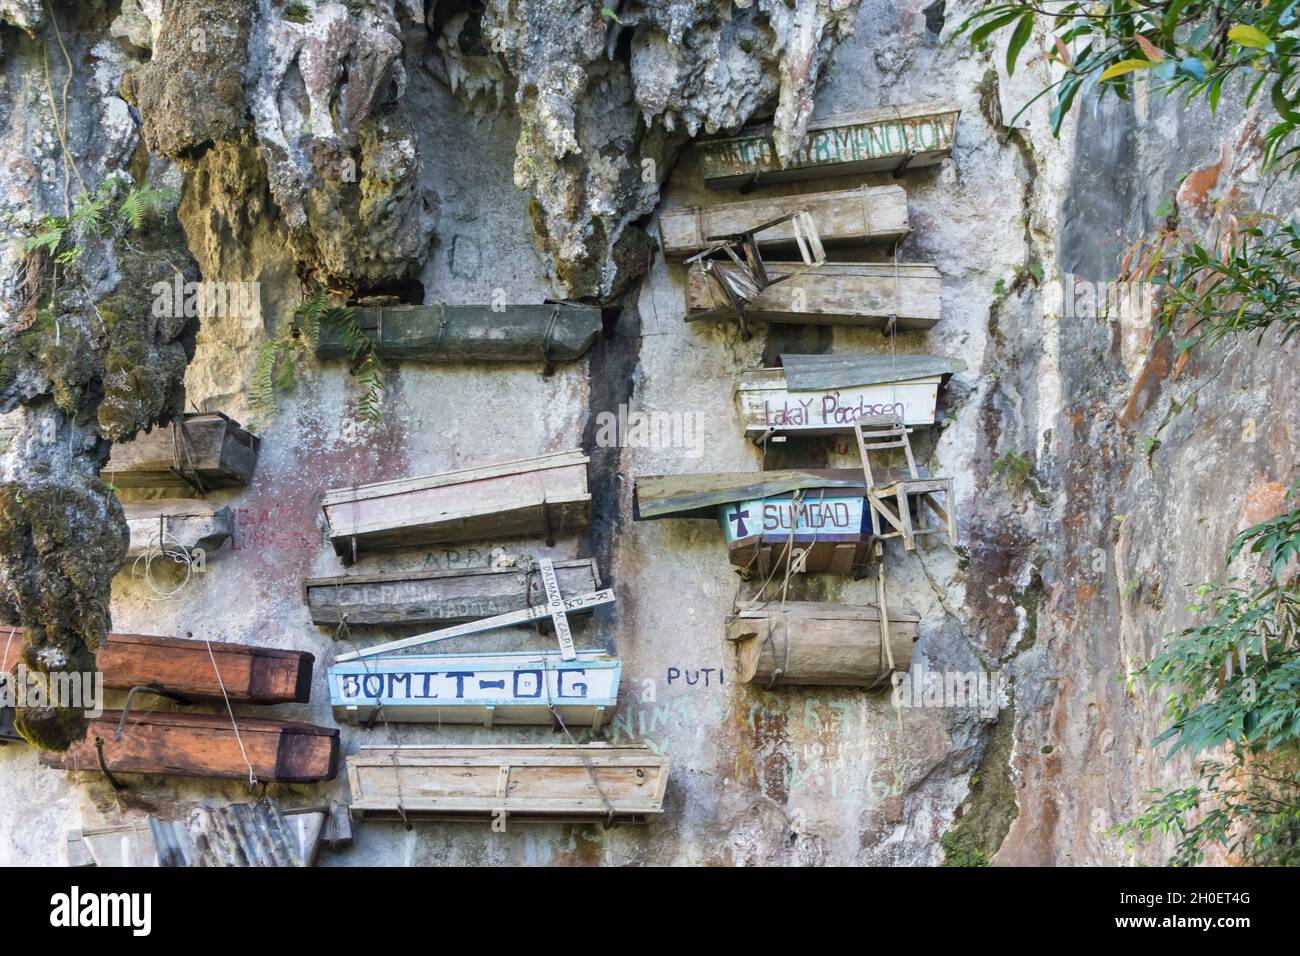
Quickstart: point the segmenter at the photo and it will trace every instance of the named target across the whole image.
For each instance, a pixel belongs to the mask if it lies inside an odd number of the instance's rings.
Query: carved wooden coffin
[[[616,704],[621,663],[602,651],[578,651],[575,661],[563,661],[555,651],[525,651],[501,653],[385,656],[332,665],[328,670],[331,699],[336,719],[350,723],[370,722],[382,706],[385,721],[483,725],[538,724],[599,729]]]
[[[309,701],[314,656],[307,652],[228,643],[135,634],[109,633],[95,657],[106,688],[128,690],[141,685],[185,700],[208,700],[255,704],[304,703]],[[16,662],[22,629],[0,627],[0,670],[6,671]]]
[[[186,413],[177,421],[113,446],[109,462],[100,473],[104,480],[120,488],[157,487],[187,487],[200,492],[248,485],[255,467],[261,440],[240,427],[239,423],[220,413]]]
[[[201,500],[187,499],[169,499],[126,503],[123,507],[130,532],[130,540],[127,554],[130,559],[155,550],[192,552],[199,549],[209,552],[219,549],[234,533],[234,513],[227,505],[215,510]]]
[[[764,263],[772,280],[789,274],[793,277],[767,287],[745,307],[747,320],[815,325],[847,325],[884,328],[894,315],[898,331],[931,329],[940,320],[942,281],[939,271],[930,265],[882,263],[826,263],[807,271],[801,262]],[[723,291],[707,274],[700,262],[688,271],[686,321],[693,321],[718,315],[735,316]],[[722,271],[736,268],[729,264],[715,264]]]
[[[906,194],[901,186],[891,185],[797,195],[765,198],[662,211],[659,222],[661,249],[667,258],[684,258],[702,251],[714,238],[742,233],[761,225],[806,210],[810,212],[823,243],[850,242],[860,245],[867,242],[891,244],[903,238],[909,230]],[[764,247],[794,247],[793,223],[786,221],[759,232],[755,238]]]
[[[426,362],[560,362],[578,359],[593,345],[603,326],[599,307],[570,303],[541,303],[493,307],[489,305],[398,305],[351,310],[363,330],[377,343],[381,357]],[[321,329],[317,355],[322,358],[346,358],[351,356],[337,330],[325,323]]]
[[[494,616],[546,603],[546,595],[537,569],[481,567],[477,568],[383,574],[364,574],[307,579],[304,583],[304,593],[314,624],[335,627],[344,619],[349,626],[403,624],[453,624]],[[567,595],[592,593],[602,587],[595,561],[588,558],[554,563],[561,591]]]
[[[334,549],[346,561],[353,561],[360,553],[443,542],[528,535],[547,535],[579,528],[590,523],[591,497],[587,489],[587,456],[573,451],[436,475],[356,486],[328,492],[322,504]]]
[[[67,838],[67,860],[70,867],[288,867],[313,865],[322,845],[332,849],[352,844],[351,819],[343,805],[282,810],[274,801],[264,800],[254,804],[238,804],[217,808],[197,808],[178,820],[151,815],[132,824],[71,830]]]
[[[793,496],[780,496],[730,503],[720,508],[720,519],[726,534],[731,564],[766,576],[773,567],[783,567],[796,558],[803,570],[860,576],[871,561],[872,528],[870,511],[861,495],[838,495],[831,491],[808,491],[797,502]]]
[[[878,607],[872,605],[854,606],[822,602],[788,602],[782,607],[774,604],[759,610],[746,611],[729,618],[725,633],[736,654],[735,672],[741,682],[766,686],[815,685],[878,686],[889,680],[889,656],[884,652]],[[889,637],[895,671],[906,671],[910,665],[913,644],[918,635],[919,616],[906,608],[889,608]]]
[[[503,814],[510,819],[642,822],[662,812],[669,767],[668,757],[654,754],[645,746],[617,747],[596,743],[586,745],[442,746],[363,747],[359,755],[346,758],[353,818],[499,820]]]
[[[335,778],[338,770],[339,730],[290,721],[237,717],[238,736],[228,714],[175,713],[131,711],[120,741],[114,739],[122,713],[107,710],[98,718],[90,721],[85,739],[63,753],[42,753],[42,764],[61,770],[100,771],[96,740],[102,740],[104,764],[109,773],[167,775],[248,780],[250,767],[258,782],[283,783],[312,783]]]
[[[834,115],[811,120],[803,143],[784,166],[780,165],[771,137],[771,124],[749,127],[734,135],[704,140],[696,144],[705,185],[710,188],[733,188],[757,183],[809,179],[884,170],[898,171],[937,163],[951,152],[960,110],[948,102],[931,102],[901,107],[882,107],[860,112]]]
[[[907,426],[929,426],[936,422],[938,389],[945,376],[962,367],[962,363],[929,356],[782,356],[783,367],[761,369],[740,374],[734,394],[744,429],[749,435],[766,435],[775,433],[820,434],[848,431],[854,421],[863,416],[898,415]]]

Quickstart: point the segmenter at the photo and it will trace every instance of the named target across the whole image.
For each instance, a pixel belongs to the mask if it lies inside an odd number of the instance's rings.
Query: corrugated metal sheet
[[[636,479],[634,498],[634,516],[638,521],[666,517],[686,518],[691,517],[717,519],[717,507],[733,502],[784,494],[803,489],[840,489],[849,494],[865,494],[864,474],[859,469],[815,469],[732,473],[704,473],[640,477]]]
[[[959,360],[929,355],[807,355],[781,354],[788,389],[802,391],[820,391],[876,384],[898,382],[939,375],[949,375],[966,369],[965,363]]]
[[[167,821],[152,817],[148,818],[160,866],[187,867],[288,867],[305,865],[299,843],[299,835],[273,802],[263,801],[253,804],[239,804],[214,809],[204,808],[193,811],[185,821]]]

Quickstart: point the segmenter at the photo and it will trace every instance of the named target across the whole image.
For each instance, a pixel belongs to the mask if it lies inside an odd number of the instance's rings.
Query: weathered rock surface
[[[733,4],[693,0],[597,5],[571,0],[490,0],[479,17],[461,11],[441,22],[436,4],[430,11],[449,84],[471,100],[506,102],[511,92],[521,125],[515,160],[515,184],[531,191],[535,204],[534,226],[542,249],[554,258],[557,277],[570,294],[611,298],[645,267],[645,259],[628,250],[639,242],[625,236],[654,206],[669,166],[687,136],[741,126],[776,97],[774,141],[782,158],[788,156],[802,136],[812,109],[813,95],[828,53],[851,29],[856,0],[749,0]]]
[[[1066,314],[1048,292],[1068,272],[1092,283],[1113,278],[1122,241],[1143,234],[1166,198],[1189,223],[1262,203],[1294,217],[1294,198],[1259,177],[1253,119],[1226,95],[1216,118],[1140,94],[1131,105],[1080,106],[1057,142],[1037,106],[1014,132],[1003,121],[1039,89],[1037,67],[1002,76],[999,56],[944,42],[954,27],[935,3],[687,2],[596,4],[535,0],[428,4],[260,2],[246,7],[125,0],[116,21],[59,19],[77,69],[69,97],[68,147],[90,182],[120,168],[179,186],[184,243],[158,228],[159,269],[259,284],[268,315],[296,301],[302,277],[360,290],[420,279],[428,299],[538,301],[561,290],[619,300],[625,307],[588,359],[543,378],[532,368],[392,368],[382,427],[356,426],[345,372],[322,365],[267,425],[254,484],[212,496],[238,512],[236,541],[169,602],[128,569],[112,580],[116,628],[309,648],[323,661],[341,645],[307,618],[300,578],[341,572],[317,525],[322,489],[482,464],[586,444],[592,449],[593,530],[556,542],[555,557],[594,554],[620,599],[581,636],[616,651],[625,666],[620,702],[606,739],[654,746],[674,759],[663,824],[611,831],[544,825],[492,835],[458,825],[372,826],[343,862],[464,865],[682,863],[752,864],[1123,863],[1131,859],[1107,828],[1139,810],[1146,788],[1180,782],[1186,767],[1151,750],[1161,703],[1127,693],[1121,679],[1186,619],[1180,586],[1211,577],[1233,532],[1278,510],[1298,455],[1295,353],[1242,341],[1183,359],[1133,314]],[[735,426],[733,377],[791,351],[939,353],[967,362],[943,394],[945,426],[913,435],[919,462],[957,479],[960,548],[890,552],[890,591],[922,616],[913,667],[939,675],[987,677],[991,709],[924,700],[896,711],[887,696],[842,690],[736,686],[720,636],[738,588],[714,525],[630,520],[632,475],[854,463],[855,453],[830,441],[756,449]],[[772,326],[745,342],[727,327],[683,324],[684,273],[655,256],[639,221],[659,203],[681,208],[735,198],[703,189],[688,139],[774,112],[778,147],[796,143],[814,93],[819,115],[953,97],[964,109],[951,162],[905,175],[912,227],[900,259],[935,262],[944,275],[943,320],[929,335]],[[184,370],[188,404],[239,412],[243,378],[265,336],[259,324],[204,319],[187,371],[189,324],[138,322],[154,273],[118,249],[92,250],[84,264],[91,291],[22,340],[24,259],[7,244],[0,252],[1,383],[12,433],[0,461],[0,594],[7,616],[37,628],[25,658],[40,667],[81,667],[108,621],[108,580],[121,561],[121,515],[94,477],[106,443],[176,406]],[[0,100],[0,205],[30,222],[74,194],[40,66],[48,51],[58,100],[63,57],[31,4],[35,36],[4,26]],[[2,861],[60,862],[49,833],[125,819],[103,780],[67,778],[38,769],[29,748],[0,748]],[[597,447],[595,417],[620,407],[683,416],[698,429],[698,446]],[[480,541],[375,559],[363,571],[474,567],[537,551],[538,541]],[[236,61],[209,66],[243,96],[207,101],[171,23],[210,25],[210,8],[231,13],[206,39]],[[239,786],[141,780],[135,798],[160,808],[247,798]],[[873,583],[819,577],[793,583],[790,600],[874,601]],[[551,730],[439,728],[445,743],[551,741]],[[429,727],[345,728],[345,746],[429,741]],[[62,714],[28,713],[26,726],[53,745],[76,729]],[[1014,453],[1031,463],[1024,483],[1003,483],[994,465]],[[507,635],[447,649],[479,652],[542,639]],[[431,245],[433,194],[445,197],[448,232]],[[139,118],[117,94],[123,74],[135,76]],[[858,180],[777,186],[788,193],[858,185]],[[299,795],[303,802],[347,796],[343,783]],[[321,694],[298,717],[331,722]],[[1167,844],[1138,849],[1141,862],[1163,862]],[[527,192],[542,251],[530,248]],[[136,148],[143,135],[176,166]]]

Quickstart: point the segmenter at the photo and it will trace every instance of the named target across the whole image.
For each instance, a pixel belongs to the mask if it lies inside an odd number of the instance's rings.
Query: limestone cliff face
[[[1044,82],[1042,62],[1007,79],[998,56],[946,41],[963,12],[941,3],[779,0],[592,3],[575,0],[280,2],[127,0],[115,5],[0,2],[0,203],[19,225],[66,212],[77,193],[116,172],[177,190],[148,233],[94,239],[56,302],[32,296],[31,261],[19,242],[0,247],[0,441],[0,599],[6,617],[34,628],[27,658],[46,669],[82,668],[106,628],[308,648],[327,661],[336,637],[311,626],[301,602],[301,577],[341,572],[319,529],[320,492],[344,484],[423,474],[586,445],[593,456],[594,528],[547,551],[536,541],[487,541],[372,559],[361,570],[475,566],[520,554],[597,555],[620,600],[585,636],[624,660],[624,689],[609,740],[646,743],[673,756],[667,825],[613,832],[555,825],[487,837],[474,827],[372,825],[343,863],[937,863],[948,857],[1034,863],[1125,862],[1124,848],[1105,830],[1137,809],[1143,791],[1183,772],[1151,750],[1160,703],[1127,694],[1120,679],[1186,618],[1180,586],[1209,577],[1234,531],[1278,509],[1298,456],[1297,362],[1244,341],[1184,359],[1153,337],[1142,315],[1063,308],[1060,282],[1112,280],[1121,246],[1150,228],[1166,200],[1187,223],[1254,206],[1294,215],[1294,203],[1259,175],[1255,117],[1226,96],[1216,119],[1141,94],[1133,105],[1078,108],[1057,141],[1037,107],[1012,131],[1004,123]],[[890,352],[944,354],[966,362],[943,396],[944,426],[915,437],[919,459],[957,480],[960,548],[919,551],[890,563],[892,592],[922,617],[914,668],[993,677],[995,708],[892,707],[887,697],[838,688],[763,690],[733,684],[720,637],[737,588],[713,528],[630,520],[635,474],[854,463],[854,453],[831,442],[756,450],[735,427],[733,377],[787,351]],[[743,341],[732,327],[683,323],[685,274],[653,248],[654,211],[741,198],[703,189],[692,138],[770,117],[779,153],[795,149],[811,116],[944,98],[963,107],[951,160],[904,176],[913,231],[897,253],[902,261],[933,262],[944,276],[943,321],[929,334],[772,326]],[[96,476],[110,443],[190,406],[247,417],[247,382],[258,348],[307,282],[347,294],[458,302],[586,297],[621,308],[591,357],[543,377],[532,367],[390,368],[382,426],[354,424],[355,390],[343,365],[321,365],[262,428],[263,455],[251,487],[210,496],[239,510],[237,540],[173,600],[160,601],[123,562],[121,509]],[[0,748],[0,795],[0,827],[23,818],[23,859],[54,863],[66,829],[118,821],[122,812],[101,780],[41,770],[31,748]],[[256,318],[153,316],[153,283],[171,276],[258,285]],[[598,446],[594,419],[620,406],[694,416],[705,438],[699,449]],[[544,741],[549,733],[396,726],[344,730],[345,753],[365,743]],[[136,804],[162,810],[247,797],[238,786],[160,779],[133,788]],[[815,577],[794,598],[871,602],[870,583]],[[885,174],[767,187],[773,195],[895,181]],[[78,729],[61,714],[30,714],[52,745]],[[322,679],[310,705],[282,715],[333,724]],[[994,464],[1012,453],[1030,463],[1026,481],[1005,485]],[[343,783],[278,795],[289,803],[347,796]]]

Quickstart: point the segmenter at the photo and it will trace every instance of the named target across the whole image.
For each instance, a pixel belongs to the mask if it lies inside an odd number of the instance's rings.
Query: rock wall
[[[160,599],[130,564],[112,579],[112,628],[310,649],[318,660],[311,705],[271,707],[270,714],[332,725],[323,667],[346,643],[308,621],[301,578],[342,572],[324,537],[319,498],[327,488],[583,447],[592,455],[592,529],[556,541],[483,541],[364,559],[359,570],[478,566],[509,555],[596,556],[619,599],[578,630],[579,646],[610,646],[625,663],[620,706],[605,739],[648,744],[674,761],[664,819],[641,829],[531,824],[495,834],[482,824],[357,824],[355,846],[323,864],[750,864],[1119,863],[1131,859],[1104,829],[1135,811],[1145,788],[1179,778],[1146,744],[1156,733],[1160,703],[1126,693],[1121,678],[1185,617],[1179,587],[1211,575],[1233,532],[1276,509],[1297,457],[1296,363],[1244,342],[1182,360],[1132,315],[1074,316],[1052,291],[1067,273],[1093,283],[1112,278],[1123,241],[1150,227],[1167,199],[1190,221],[1204,222],[1226,203],[1284,208],[1288,198],[1259,178],[1253,120],[1226,100],[1216,119],[1142,96],[1132,105],[1078,108],[1057,141],[1037,107],[1012,131],[1003,125],[1047,76],[1044,62],[1006,77],[1000,58],[948,40],[965,11],[927,2],[639,3],[520,2],[231,5],[130,1],[55,15],[92,64],[73,94],[73,130],[82,143],[127,109],[119,147],[180,182],[184,248],[209,280],[259,282],[261,315],[203,319],[187,374],[185,404],[249,419],[248,384],[258,349],[304,280],[434,302],[533,301],[582,294],[609,306],[606,334],[590,357],[543,376],[537,367],[389,367],[382,425],[356,424],[357,386],[338,362],[318,367],[259,428],[263,452],[251,487],[209,496],[236,509],[238,532],[174,598]],[[998,707],[893,707],[888,695],[833,688],[764,690],[734,683],[720,636],[739,586],[714,525],[630,520],[634,475],[806,464],[853,466],[856,454],[831,439],[757,449],[736,428],[733,377],[790,350],[942,353],[966,362],[941,397],[942,426],[915,437],[919,461],[956,479],[960,544],[893,557],[890,590],[922,617],[913,669],[991,676]],[[796,144],[808,116],[951,98],[963,108],[951,160],[905,174],[912,228],[898,259],[934,263],[944,275],[943,321],[929,334],[770,326],[744,341],[732,325],[683,323],[685,273],[653,250],[653,211],[735,198],[703,189],[691,138],[775,110],[780,144]],[[149,779],[116,796],[101,778],[41,769],[32,747],[0,747],[0,862],[61,863],[64,830],[250,797],[241,785]],[[4,4],[2,112],[49,110],[40,51],[53,42],[38,5]],[[693,447],[601,447],[596,416],[619,408],[690,416],[703,438]],[[397,725],[342,730],[345,754],[365,743],[554,741],[549,729],[493,730]],[[55,147],[34,131],[5,140],[9,212],[59,209],[58,188],[31,188],[32,172]],[[791,597],[872,602],[872,584],[812,575]],[[347,798],[343,783],[269,789],[289,806]],[[772,195],[894,181],[885,174],[763,188]],[[188,71],[181,45],[206,28],[215,71]],[[1031,463],[1025,482],[1004,482],[994,464],[1012,453]],[[17,441],[2,459],[10,481],[38,457]],[[449,650],[494,650],[514,636],[461,641]],[[12,303],[17,259],[4,258],[1,280]],[[12,415],[49,414],[39,395]],[[1136,858],[1159,863],[1167,847],[1153,845]]]

